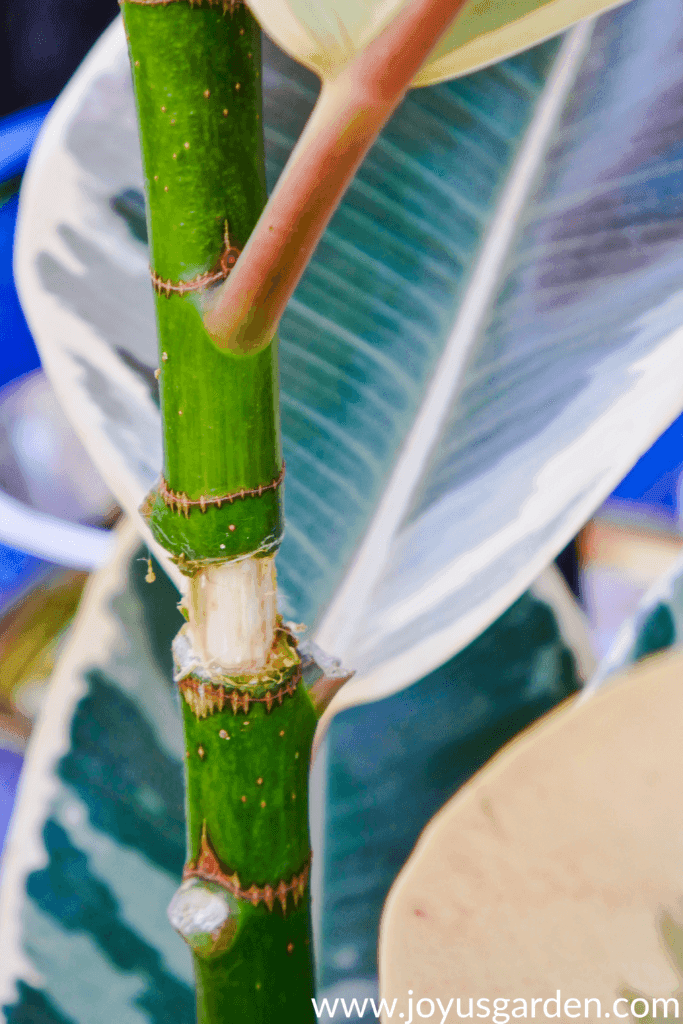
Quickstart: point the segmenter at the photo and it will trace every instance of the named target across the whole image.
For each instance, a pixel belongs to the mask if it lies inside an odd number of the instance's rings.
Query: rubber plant
[[[152,281],[156,297],[164,455],[163,478],[144,504],[151,531],[189,580],[182,607],[187,621],[174,644],[176,676],[181,691],[186,743],[188,861],[168,916],[194,952],[199,1020],[206,1023],[313,1020],[313,973],[310,937],[307,781],[311,747],[318,717],[342,678],[305,687],[294,627],[278,618],[274,555],[283,534],[283,466],[279,434],[276,324],[335,207],[370,145],[417,75],[423,83],[458,71],[447,55],[462,42],[455,33],[435,54],[432,78],[421,68],[465,0],[414,0],[409,5],[349,7],[360,17],[355,35],[342,31],[343,45],[298,55],[322,72],[322,95],[280,182],[267,205],[261,125],[260,29],[248,9],[236,0],[127,0],[122,4],[134,78],[145,173]],[[258,1],[256,9],[267,22],[277,5]],[[305,51],[313,36],[302,28]]]

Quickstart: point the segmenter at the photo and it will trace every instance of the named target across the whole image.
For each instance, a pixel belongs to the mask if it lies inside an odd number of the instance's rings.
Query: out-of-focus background
[[[107,556],[106,533],[118,517],[117,507],[65,419],[40,368],[40,360],[17,299],[12,272],[12,251],[20,181],[31,147],[51,104],[92,44],[119,10],[115,0],[93,5],[81,0],[8,0],[3,6],[0,40],[0,386],[0,846],[4,838],[31,725],[42,700],[54,660],[90,572]],[[683,548],[683,416],[661,436],[557,561],[589,617],[595,656],[606,654],[619,628],[652,582],[666,570]],[[66,524],[79,524],[82,533],[69,533]]]
[[[111,525],[116,517],[116,507],[60,411],[40,366],[40,360],[17,299],[12,270],[12,251],[21,177],[33,142],[51,104],[98,36],[118,13],[116,0],[92,4],[82,0],[5,0],[0,15],[0,494],[5,500],[0,507],[0,847],[4,839],[22,764],[22,753],[63,633],[74,613],[88,574],[87,567],[49,561],[40,554],[49,554],[30,542],[40,521],[25,515],[22,531],[21,506],[53,517],[96,527]]]

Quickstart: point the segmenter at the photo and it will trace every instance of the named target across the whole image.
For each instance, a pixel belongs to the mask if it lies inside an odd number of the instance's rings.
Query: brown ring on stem
[[[219,712],[230,706],[234,715],[248,713],[250,705],[254,703],[265,703],[268,714],[275,703],[281,706],[285,697],[294,695],[302,676],[299,668],[285,684],[275,684],[272,688],[268,688],[262,696],[255,696],[247,690],[204,681],[196,677],[188,676],[179,681],[178,685],[181,694],[197,719]]]
[[[247,901],[256,906],[263,901],[271,912],[277,898],[285,915],[287,908],[287,895],[291,893],[295,907],[303,896],[309,878],[311,857],[310,855],[299,874],[294,874],[288,883],[281,879],[275,886],[267,885],[260,887],[253,885],[246,890],[241,887],[239,876],[236,872],[231,875],[224,872],[208,838],[205,820],[203,824],[200,851],[196,861],[192,861],[186,864],[183,871],[183,880],[194,877],[220,885],[238,899]]]
[[[286,465],[283,459],[282,467],[277,477],[268,484],[261,484],[255,488],[244,489],[221,496],[201,496],[197,499],[190,499],[186,494],[172,491],[162,476],[157,490],[164,503],[174,511],[183,514],[187,519],[191,509],[197,507],[204,513],[209,506],[214,505],[220,508],[223,503],[232,503],[237,500],[242,500],[253,497],[261,497],[263,493],[273,490],[277,490],[284,480]]]
[[[226,279],[235,265],[242,251],[230,243],[228,223],[226,219],[224,231],[225,248],[213,269],[198,275],[189,281],[174,282],[159,275],[150,266],[150,271],[153,287],[156,293],[167,297],[173,294],[182,295],[197,291],[202,291],[215,284]],[[140,3],[160,3],[177,2],[177,0],[125,0],[125,2]]]
[[[201,291],[217,283],[226,279],[240,254],[240,250],[235,247],[231,247],[222,255],[218,269],[201,274],[187,282],[183,281],[176,282],[161,278],[150,266],[150,271],[153,287],[156,293],[167,297],[171,294],[177,294],[182,295],[197,291]],[[139,2],[139,0],[126,0],[126,2]],[[175,0],[165,0],[165,2],[175,2]]]

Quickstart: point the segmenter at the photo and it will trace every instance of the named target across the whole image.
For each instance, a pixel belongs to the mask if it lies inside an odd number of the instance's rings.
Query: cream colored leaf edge
[[[413,85],[421,87],[459,77],[479,70],[521,52],[558,34],[580,21],[591,18],[623,5],[627,0],[552,0],[535,10],[501,27],[482,34],[443,56],[430,59],[414,80]],[[448,47],[449,32],[436,49],[438,53]]]
[[[514,2],[507,4],[507,23],[477,33],[476,24],[485,20],[480,11],[496,17],[496,8],[504,5],[499,0],[491,13],[491,3],[469,3],[463,9],[463,19],[456,18],[451,28],[440,41],[413,81],[415,87],[427,86],[475,72],[547,40],[587,18],[593,18],[623,4],[628,0],[537,0],[537,8],[514,18]],[[407,3],[376,2],[351,4],[349,0],[341,7],[332,0],[318,5],[308,18],[285,0],[252,0],[250,6],[264,29],[278,45],[324,80],[329,80],[393,19],[400,16]],[[471,36],[460,41],[463,34]]]

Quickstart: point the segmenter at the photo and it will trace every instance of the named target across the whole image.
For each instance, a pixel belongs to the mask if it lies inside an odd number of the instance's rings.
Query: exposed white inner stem
[[[276,602],[276,580],[274,556],[264,557],[252,557],[208,567],[202,570],[192,579],[186,599],[193,645],[196,652],[200,654],[206,668],[232,674],[255,672],[264,667],[273,642],[277,611]]]

